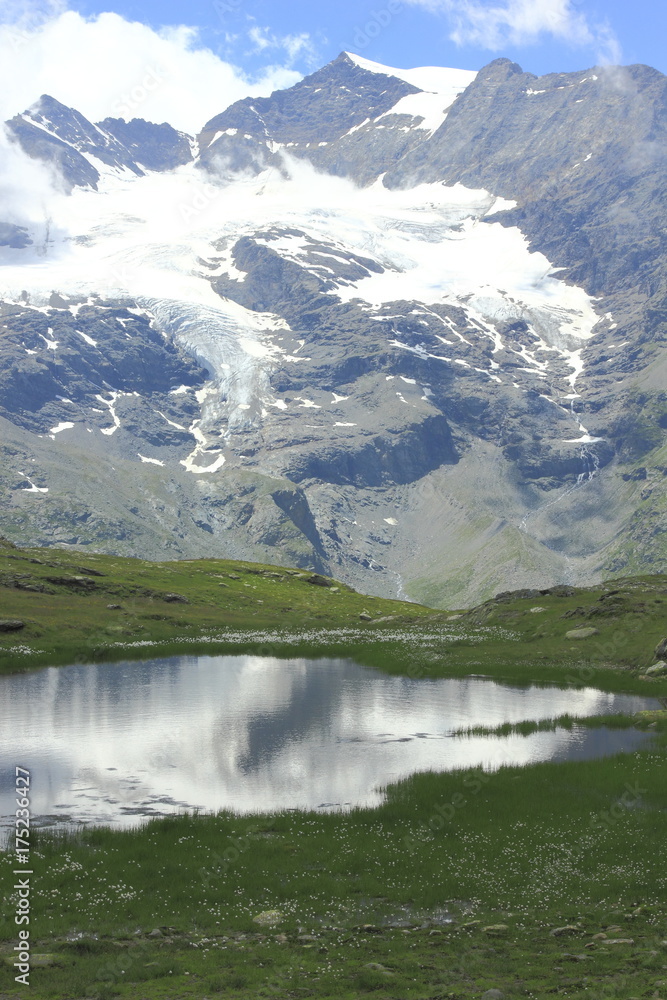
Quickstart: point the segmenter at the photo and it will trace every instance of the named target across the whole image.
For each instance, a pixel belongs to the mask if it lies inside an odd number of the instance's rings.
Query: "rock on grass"
[[[25,627],[25,623],[21,620],[9,620],[0,620],[0,632],[8,632],[21,630]]]
[[[568,631],[565,635],[565,638],[569,640],[583,640],[599,634],[599,630],[593,627],[586,627]]]

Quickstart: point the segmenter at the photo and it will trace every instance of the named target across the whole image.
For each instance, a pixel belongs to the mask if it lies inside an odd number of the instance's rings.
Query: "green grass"
[[[454,736],[501,736],[518,735],[529,736],[536,732],[555,731],[559,729],[571,729],[575,726],[582,726],[586,728],[594,728],[623,729],[635,726],[647,729],[652,720],[625,715],[619,714],[584,717],[578,717],[567,714],[552,718],[536,721],[527,719],[517,723],[504,723],[494,727],[488,727],[481,725],[465,727],[455,731]],[[649,717],[653,713],[646,713]]]
[[[0,618],[22,620],[26,626],[18,632],[0,633],[0,672],[10,672],[37,665],[151,656],[159,646],[161,655],[220,645],[242,630],[243,637],[264,636],[268,630],[307,633],[318,628],[361,627],[360,614],[366,612],[374,619],[390,617],[400,625],[438,616],[432,610],[402,602],[364,596],[333,580],[326,587],[309,583],[313,573],[227,560],[188,560],[171,563],[152,563],[130,558],[86,554],[54,549],[20,549],[0,541]],[[185,600],[169,600],[169,594]]]
[[[489,601],[477,608],[453,614],[412,604],[362,595],[332,580],[329,587],[309,584],[310,572],[215,559],[160,563],[52,549],[20,549],[0,541],[0,618],[22,620],[26,625],[21,631],[0,634],[0,674],[49,665],[175,655],[180,653],[251,652],[282,656],[346,655],[390,673],[421,677],[458,677],[476,673],[522,684],[548,682],[667,696],[667,679],[647,681],[638,677],[653,661],[653,649],[666,632],[667,582],[663,576],[633,577],[610,581],[598,587],[574,589],[568,596],[546,595]],[[599,634],[581,642],[566,639],[567,631],[583,626],[594,626]],[[168,594],[181,595],[188,603],[165,601]],[[359,618],[367,612],[372,622]]]
[[[562,989],[570,997],[651,997],[667,966],[664,847],[667,794],[667,721],[656,723],[656,745],[637,753],[596,761],[421,775],[389,788],[386,803],[378,809],[329,814],[291,812],[241,817],[231,814],[163,819],[132,831],[86,830],[70,836],[38,835],[32,848],[34,950],[54,955],[58,964],[32,970],[30,994],[37,999],[118,996],[127,998],[296,996],[332,997],[478,997],[486,988],[500,988],[509,996],[546,997]],[[6,908],[0,934],[8,953],[16,932]],[[260,927],[252,918],[275,909],[282,915],[273,927]],[[13,997],[11,970],[0,965],[0,990]],[[10,857],[0,857],[3,885],[10,885]],[[607,939],[632,939],[632,945],[607,945],[596,933],[607,933]],[[551,930],[568,925],[573,929],[558,937]],[[495,934],[483,928],[500,924],[506,929]]]
[[[496,987],[511,997],[667,998],[667,925],[664,851],[667,811],[667,724],[663,711],[632,718],[577,719],[577,724],[640,725],[655,734],[655,744],[633,754],[600,760],[417,776],[388,789],[386,803],[377,809],[328,814],[289,812],[270,815],[185,816],[155,821],[134,831],[83,830],[67,836],[35,835],[32,850],[32,943],[35,960],[28,993],[37,1000],[80,1000],[85,997],[137,1000],[288,997],[468,1000]],[[485,675],[519,684],[556,682],[667,697],[667,681],[641,679],[665,628],[666,581],[662,576],[626,578],[561,596],[508,597],[456,614],[359,595],[339,583],[325,588],[307,582],[308,573],[219,560],[158,563],[50,549],[23,550],[0,544],[0,618],[24,620],[21,632],[0,633],[0,671],[7,673],[38,666],[180,653],[253,651],[281,656],[343,655],[389,673],[420,677]],[[0,955],[6,959],[14,945],[12,855],[0,853]],[[26,995],[6,961],[0,962],[0,1000]],[[545,723],[526,722],[492,731],[499,737],[573,724],[564,717]],[[564,633],[581,625],[599,629],[591,639],[570,642]],[[252,918],[271,909],[282,914],[274,927],[262,927]],[[188,603],[165,601],[168,593],[181,594]]]

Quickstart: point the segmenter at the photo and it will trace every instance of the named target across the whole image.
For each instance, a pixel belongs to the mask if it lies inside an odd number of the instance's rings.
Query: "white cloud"
[[[576,0],[501,0],[497,3],[486,0],[407,0],[432,12],[445,14],[451,25],[450,38],[458,45],[474,45],[493,51],[500,51],[509,46],[523,46],[533,44],[548,36],[572,45],[593,48],[599,61],[605,63],[616,62],[620,59],[620,46],[609,24],[592,25],[582,11],[576,9]]]
[[[248,36],[253,45],[255,52],[263,52],[267,50],[282,50],[287,54],[290,65],[299,57],[306,56],[311,62],[315,56],[315,48],[309,34],[305,33],[281,36],[275,34],[267,27],[262,27],[255,25],[248,31]]]
[[[61,227],[53,222],[53,211],[66,197],[57,172],[40,161],[29,159],[15,142],[9,140],[4,128],[0,126],[0,222],[21,226],[28,230],[35,246],[42,247],[48,239],[62,235]]]
[[[26,109],[45,93],[76,109],[93,122],[106,117],[140,117],[159,122],[165,121],[192,134],[198,132],[205,122],[237,100],[250,95],[265,95],[298,82],[301,75],[286,65],[266,67],[258,78],[250,81],[240,70],[199,45],[195,29],[181,25],[156,31],[143,24],[128,21],[111,12],[89,19],[67,9],[61,0],[44,0],[26,5],[25,0],[2,0],[0,31],[0,122]],[[37,244],[54,235],[54,224],[49,220],[63,195],[57,173],[38,161],[32,160],[0,129],[0,220],[28,227]]]
[[[88,20],[75,11],[57,9],[51,3],[41,16],[31,7],[31,15],[8,23],[8,10],[3,9],[4,24],[0,24],[0,120],[25,110],[44,92],[77,109],[93,122],[108,116],[128,118],[140,117],[159,122],[166,122],[194,134],[209,119],[243,96],[268,95],[274,90],[292,86],[302,76],[291,68],[292,56],[289,45],[283,45],[289,65],[273,65],[264,69],[259,77],[249,80],[239,68],[218,58],[214,53],[199,44],[196,28],[176,26],[156,30],[138,22],[130,22],[115,13],[104,13]],[[299,51],[299,43],[298,38],[291,41],[292,51]]]

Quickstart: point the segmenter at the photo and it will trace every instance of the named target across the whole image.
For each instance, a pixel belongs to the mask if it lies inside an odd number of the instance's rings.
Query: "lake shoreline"
[[[347,656],[312,659],[245,655],[231,656],[192,656],[69,666],[0,678],[0,769],[10,771],[17,761],[32,772],[31,800],[32,818],[52,817],[51,825],[109,825],[123,829],[140,819],[197,811],[208,814],[231,807],[242,814],[291,808],[322,811],[376,807],[383,801],[378,789],[416,773],[460,771],[475,766],[492,773],[504,765],[525,766],[538,761],[602,758],[641,747],[651,727],[639,725],[642,712],[654,713],[661,705],[655,698],[554,685],[506,685],[487,677],[412,678],[363,667]],[[13,793],[0,789],[0,826],[13,825]]]
[[[478,674],[518,684],[548,682],[667,697],[667,676],[645,679],[644,672],[654,662],[653,649],[665,635],[664,598],[667,588],[664,577],[628,577],[590,588],[566,588],[501,595],[471,610],[444,611],[398,601],[361,595],[334,580],[307,571],[214,559],[161,563],[53,549],[19,549],[0,542],[0,618],[9,630],[0,630],[0,674],[23,672],[47,666],[185,654],[253,652],[278,656],[349,655],[365,665],[410,677],[457,677]]]
[[[563,989],[576,998],[600,989],[610,996],[641,995],[658,981],[667,956],[662,855],[667,788],[667,722],[659,722],[655,747],[605,760],[509,767],[489,775],[477,769],[442,775],[423,774],[389,788],[387,802],[378,809],[336,814],[286,812],[248,815],[185,816],[152,821],[136,831],[82,830],[66,836],[38,833],[33,844],[35,943],[49,965],[32,969],[31,994],[38,1000],[69,1000],[73,997],[182,998],[222,995],[234,998],[288,996],[297,988],[323,1000],[357,997],[371,991],[378,997],[453,996],[472,999],[493,987],[511,996]],[[0,950],[7,955],[14,932],[7,919],[0,927]],[[0,989],[9,987],[7,968],[0,967]]]
[[[388,788],[388,800],[377,808],[330,814],[283,812],[240,817],[229,813],[150,820],[138,831],[81,830],[64,836],[37,831],[32,843],[34,960],[30,993],[37,1000],[84,998],[134,1000],[313,996],[325,1000],[444,997],[468,1000],[496,988],[507,996],[561,993],[582,1000],[594,991],[623,999],[661,989],[667,960],[663,820],[667,809],[667,719],[661,710],[623,720],[656,735],[651,747],[601,760],[505,767],[487,776],[482,770],[420,775]],[[521,686],[560,684],[577,696],[585,688],[665,699],[667,680],[643,678],[664,633],[664,577],[638,577],[554,593],[501,595],[476,609],[448,612],[358,595],[334,581],[309,583],[310,573],[220,560],[159,564],[59,550],[22,550],[0,545],[1,618],[23,622],[19,630],[0,634],[0,673],[9,674],[69,663],[98,663],[176,654],[247,653],[278,656],[347,656],[386,675],[419,679],[480,676]],[[17,997],[10,961],[17,931],[6,908],[0,921],[0,994]],[[0,854],[1,884],[10,887],[12,855]],[[567,639],[583,627],[586,639]],[[600,725],[600,716],[576,724]]]

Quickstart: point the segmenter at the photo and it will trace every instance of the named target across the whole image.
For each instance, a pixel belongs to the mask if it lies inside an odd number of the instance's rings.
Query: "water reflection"
[[[132,824],[138,816],[157,815],[188,809],[254,811],[288,807],[317,808],[380,804],[384,785],[418,771],[482,766],[490,771],[504,764],[600,756],[636,746],[645,738],[638,732],[575,729],[507,737],[453,737],[459,728],[558,716],[629,712],[658,705],[652,699],[606,694],[593,689],[513,688],[475,677],[456,680],[417,680],[383,675],[343,659],[310,660],[239,657],[183,657],[143,662],[68,667],[0,678],[0,813],[5,826],[14,810],[12,791],[15,764],[30,768],[33,774],[32,814],[64,821]]]

